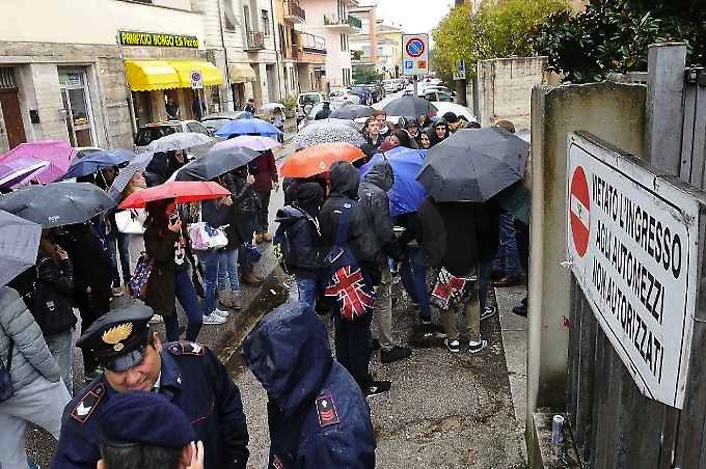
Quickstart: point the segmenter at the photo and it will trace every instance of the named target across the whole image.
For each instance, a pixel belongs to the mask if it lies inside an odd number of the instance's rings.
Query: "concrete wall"
[[[186,9],[162,8],[157,6],[114,0],[4,0],[0,9],[0,41],[25,41],[73,44],[116,44],[116,37],[118,29],[191,35],[204,39],[201,14],[190,11],[191,0],[158,0],[158,2],[178,5]]]
[[[546,83],[545,76],[547,57],[529,57],[527,58],[504,58],[479,61],[477,65],[478,89],[478,110],[482,126],[489,126],[502,119],[506,119],[512,121],[518,131],[530,128],[530,109],[532,88],[537,85]]]
[[[532,422],[532,414],[539,406],[562,410],[565,406],[569,328],[570,294],[570,272],[560,264],[566,259],[567,231],[566,180],[567,138],[568,132],[584,130],[632,154],[643,155],[646,91],[644,86],[603,83],[587,85],[567,85],[558,87],[536,86],[532,93],[532,155],[526,180],[532,188],[530,273],[529,278],[529,303],[528,396],[527,422]],[[528,439],[532,438],[531,427],[527,426]]]

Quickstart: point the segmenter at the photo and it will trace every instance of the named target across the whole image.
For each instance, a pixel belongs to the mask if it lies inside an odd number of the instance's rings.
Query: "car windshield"
[[[299,100],[299,104],[302,106],[310,105],[314,105],[320,102],[321,100],[320,96],[317,92],[312,94],[305,94],[300,96]]]
[[[153,141],[158,139],[164,136],[176,133],[177,129],[172,126],[166,126],[162,127],[147,127],[140,129],[136,138],[136,146],[144,146],[148,145]]]
[[[226,124],[232,120],[232,119],[225,117],[217,117],[215,118],[210,118],[202,120],[201,123],[207,128],[216,132],[222,127]]]

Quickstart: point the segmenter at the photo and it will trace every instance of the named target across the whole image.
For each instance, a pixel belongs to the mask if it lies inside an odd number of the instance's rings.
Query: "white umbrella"
[[[154,153],[180,150],[184,150],[198,146],[214,142],[214,139],[204,134],[198,133],[192,133],[178,132],[160,138],[152,142],[148,146],[148,150]]]
[[[294,147],[298,149],[306,148],[313,145],[324,143],[338,143],[342,142],[351,144],[357,146],[363,145],[365,141],[361,133],[357,130],[357,126],[353,121],[338,119],[324,119],[312,121],[299,131],[293,140]]]

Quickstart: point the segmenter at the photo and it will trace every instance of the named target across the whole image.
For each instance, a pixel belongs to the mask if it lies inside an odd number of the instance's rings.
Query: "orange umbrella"
[[[158,200],[175,199],[176,203],[180,204],[210,199],[221,198],[232,194],[226,189],[214,182],[202,181],[171,181],[160,185],[134,192],[129,196],[120,204],[119,208],[144,208],[150,202]]]
[[[325,143],[312,146],[296,152],[287,158],[280,168],[280,174],[285,177],[304,178],[313,176],[328,171],[333,163],[340,161],[352,162],[364,157],[365,155],[362,150],[348,143]]]

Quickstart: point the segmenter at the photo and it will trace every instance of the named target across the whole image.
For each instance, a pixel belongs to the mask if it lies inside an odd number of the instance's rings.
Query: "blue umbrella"
[[[216,134],[219,137],[224,138],[228,138],[233,135],[237,135],[258,134],[262,136],[275,136],[280,135],[283,133],[271,124],[263,120],[254,118],[255,119],[237,119],[230,122],[221,127]]]
[[[103,150],[89,153],[88,155],[80,159],[74,160],[63,177],[63,179],[80,177],[95,173],[105,168],[119,165],[130,161],[136,156],[133,152],[122,149],[114,150]]]
[[[364,165],[360,168],[361,178],[365,176],[374,165],[382,162],[386,159],[392,167],[394,178],[394,184],[388,192],[391,216],[395,216],[416,211],[426,196],[426,191],[416,178],[424,163],[426,155],[426,150],[416,150],[403,147],[397,147],[383,154],[376,154]]]

